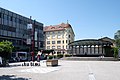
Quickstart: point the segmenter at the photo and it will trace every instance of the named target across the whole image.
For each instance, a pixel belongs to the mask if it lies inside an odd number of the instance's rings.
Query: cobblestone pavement
[[[63,60],[59,60],[59,66],[53,67],[46,67],[45,62],[41,62],[41,66],[20,66],[4,67],[6,68],[0,67],[0,80],[120,80],[120,62],[118,61],[71,61]],[[14,63],[17,64],[22,64],[20,63]]]

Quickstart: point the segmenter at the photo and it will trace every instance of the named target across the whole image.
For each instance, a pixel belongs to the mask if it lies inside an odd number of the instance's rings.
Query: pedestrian
[[[0,64],[2,64],[2,57],[0,57]]]
[[[40,59],[42,52],[40,51],[38,51],[37,58],[38,63],[40,60]]]

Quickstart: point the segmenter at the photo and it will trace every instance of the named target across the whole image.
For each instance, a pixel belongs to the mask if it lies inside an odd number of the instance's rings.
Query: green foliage
[[[53,59],[54,56],[51,55],[51,57],[50,55],[48,59]]]
[[[50,55],[49,54],[48,59],[55,59],[58,58],[54,55]]]
[[[62,58],[63,56],[63,54],[59,54],[58,53],[57,58]]]
[[[114,47],[114,57],[117,58],[118,58],[118,48],[116,47]]]
[[[0,43],[0,56],[6,59],[8,59],[10,55],[10,53],[12,53],[13,48],[14,48],[12,44],[12,42],[7,41],[3,41],[1,42]]]
[[[69,54],[65,54],[65,57],[71,57],[73,55]]]
[[[115,42],[117,47],[120,48],[120,39],[116,39]]]
[[[57,54],[57,56],[55,55],[50,55],[49,54],[48,59],[57,59],[55,58],[59,59],[63,57],[63,54]]]

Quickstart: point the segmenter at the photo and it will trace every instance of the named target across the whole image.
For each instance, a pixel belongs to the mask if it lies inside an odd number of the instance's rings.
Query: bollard
[[[38,65],[39,67],[40,65],[40,61]]]
[[[32,67],[32,62],[30,64]]]
[[[29,63],[27,63],[27,66],[29,66]]]
[[[35,66],[37,66],[37,63],[35,63]]]
[[[26,66],[26,63],[24,61],[24,66]]]

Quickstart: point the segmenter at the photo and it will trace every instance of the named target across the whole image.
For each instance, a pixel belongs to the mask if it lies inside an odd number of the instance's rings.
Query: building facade
[[[95,56],[99,56],[103,55],[109,57],[113,57],[113,48],[112,48],[114,45],[114,40],[107,37],[103,37],[105,38],[97,39],[90,39],[78,40],[73,42],[69,44],[71,51],[70,49],[70,53],[74,56],[86,56],[84,57],[88,56],[92,56],[91,57]]]
[[[57,55],[58,54],[60,53],[63,54],[67,54],[70,48],[68,44],[71,42],[75,41],[74,40],[75,35],[71,25],[68,23],[64,24],[66,23],[62,23],[58,25],[54,25],[46,26],[44,27],[45,39],[45,48],[48,50],[53,49]]]
[[[35,48],[39,49],[42,48],[43,48],[43,40],[44,42],[43,33],[43,24],[34,20],[28,18],[15,13],[2,8],[0,8],[0,41],[7,40],[12,42],[14,46],[18,49],[23,49],[32,47],[31,46],[31,44],[28,45],[27,42],[29,38],[29,41],[32,42],[32,41],[30,41],[31,39],[32,40],[32,38],[33,34],[34,34],[34,38],[35,40],[34,39]],[[33,29],[29,29],[28,31],[28,24],[33,24],[34,29],[34,33],[33,32]]]

